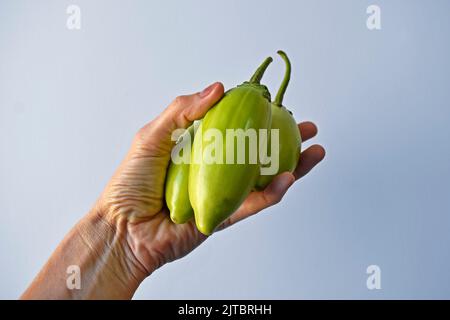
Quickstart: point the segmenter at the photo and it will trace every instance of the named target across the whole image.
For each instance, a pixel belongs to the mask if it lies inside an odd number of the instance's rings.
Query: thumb
[[[207,112],[224,94],[224,88],[223,84],[219,82],[215,82],[207,87],[202,91],[194,94],[178,96],[155,120],[144,126],[141,130],[141,135],[149,137],[156,136],[163,141],[170,141],[172,133],[175,129],[186,128],[191,125],[193,121],[201,119]]]
[[[224,94],[224,88],[223,84],[219,82],[215,82],[207,87],[202,91],[191,95],[178,96],[166,109],[163,114],[166,122],[171,122],[175,129],[180,128],[186,128],[195,120],[201,119],[206,113]]]

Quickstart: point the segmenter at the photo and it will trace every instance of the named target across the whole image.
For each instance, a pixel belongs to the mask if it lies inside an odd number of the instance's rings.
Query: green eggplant
[[[288,171],[293,172],[297,166],[300,156],[302,139],[296,122],[291,112],[285,107],[282,104],[285,92],[290,80],[291,70],[291,65],[289,59],[285,53],[281,50],[277,52],[285,62],[286,66],[285,76],[274,101],[271,105],[272,116],[271,129],[278,129],[279,138],[278,141],[278,154],[270,154],[270,158],[278,157],[278,173],[271,175],[261,175],[256,183],[255,189],[260,190],[264,189],[273,179],[277,174]]]
[[[205,235],[209,235],[239,207],[252,190],[260,174],[261,161],[259,156],[256,162],[249,160],[254,156],[249,147],[251,143],[245,144],[245,161],[241,162],[234,157],[239,158],[239,151],[236,145],[236,137],[228,136],[227,131],[238,132],[239,130],[257,132],[262,129],[267,131],[270,127],[271,117],[270,94],[266,86],[260,84],[261,79],[268,65],[273,61],[270,56],[260,66],[250,80],[226,92],[220,101],[212,108],[208,112],[203,119],[194,138],[189,176],[189,198],[194,210],[195,220],[198,230]],[[215,161],[205,161],[206,150],[212,145],[211,139],[218,146],[214,151]],[[222,138],[222,145],[217,144],[217,136],[214,140],[208,133],[219,133]],[[229,156],[232,161],[228,161]]]
[[[172,155],[166,177],[165,190],[165,200],[170,212],[170,217],[173,222],[178,224],[182,224],[190,220],[195,215],[189,200],[188,189],[189,167],[190,160],[183,162],[179,159],[178,163],[174,163],[174,151],[172,151]],[[194,123],[182,134],[173,150],[179,150],[179,156],[183,158],[183,154],[187,149],[189,160],[191,155],[190,152],[194,137]],[[185,147],[189,144],[189,148]]]

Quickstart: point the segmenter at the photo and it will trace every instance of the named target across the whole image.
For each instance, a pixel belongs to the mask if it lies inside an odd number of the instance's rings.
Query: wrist
[[[161,215],[144,220],[135,218],[142,215],[142,210],[140,214],[135,214],[137,210],[132,206],[128,207],[114,206],[107,202],[104,197],[101,197],[92,211],[91,215],[96,216],[113,231],[116,237],[121,240],[123,246],[126,250],[129,261],[138,269],[139,273],[145,275],[139,278],[142,281],[157,269],[168,262],[163,251],[160,247],[160,240],[154,238],[159,234],[157,228],[161,221]]]
[[[122,230],[121,225],[113,226],[107,223],[97,211],[93,210],[76,224],[56,249],[45,265],[21,297],[23,299],[130,299],[147,274],[140,269],[126,241],[126,234]]]
[[[140,264],[129,245],[127,229],[127,222],[121,219],[117,219],[113,223],[105,218],[104,214],[95,207],[91,212],[84,217],[75,227],[75,231],[84,244],[85,248],[88,253],[91,266],[86,267],[88,271],[82,279],[86,284],[90,297],[97,298],[131,298],[141,282],[145,279],[148,273]]]

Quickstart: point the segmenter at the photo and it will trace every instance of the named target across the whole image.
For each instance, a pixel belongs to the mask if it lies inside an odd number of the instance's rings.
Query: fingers
[[[312,145],[301,153],[299,162],[294,172],[295,179],[299,179],[305,175],[325,157],[325,150],[322,146],[318,145]]]
[[[301,153],[299,163],[294,171],[294,175],[297,180],[305,175],[316,165],[323,159],[325,155],[325,151],[323,147],[319,145],[313,145]],[[302,139],[302,143],[316,136],[318,131],[317,127],[314,123],[307,121],[309,122],[303,122],[298,125]]]
[[[264,209],[280,202],[289,188],[295,181],[294,175],[289,172],[284,172],[274,178],[272,182],[267,186],[265,190],[257,192],[252,192],[237,211],[226,220],[219,228],[219,230],[223,229],[260,211]]]
[[[312,122],[308,122],[310,121],[306,122],[303,122],[298,124],[298,126],[302,140],[303,142],[308,140],[312,138],[317,135],[318,130],[316,125]]]
[[[267,186],[265,190],[258,192],[252,192],[236,212],[221,225],[218,229],[221,230],[237,222],[255,214],[264,209],[280,202],[291,185],[297,180],[305,175],[325,157],[325,151],[323,147],[319,145],[313,145],[301,153],[300,160],[298,165],[293,174],[286,172],[276,176],[272,182]],[[305,131],[311,135],[314,131]]]
[[[292,184],[298,179],[305,175],[325,157],[325,151],[323,147],[319,145],[313,145],[301,153],[300,160],[298,165],[293,174],[286,172],[276,176],[272,182],[267,186],[265,190],[258,192],[252,192],[236,212],[227,219],[217,230],[221,230],[259,212],[264,209],[280,202],[284,195]],[[298,124],[298,126],[303,142],[308,140],[317,135],[318,130],[315,124],[311,122],[303,122]]]

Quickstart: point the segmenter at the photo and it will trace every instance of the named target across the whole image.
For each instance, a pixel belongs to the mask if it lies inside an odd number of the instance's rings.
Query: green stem
[[[288,85],[290,80],[291,72],[291,65],[289,59],[286,54],[286,53],[280,50],[277,52],[285,62],[286,66],[286,68],[285,75],[278,92],[277,93],[275,100],[273,103],[278,106],[282,106],[282,102]]]
[[[272,57],[269,57],[265,59],[265,60],[258,68],[255,72],[253,76],[251,78],[249,82],[255,84],[260,84],[260,82],[269,64],[273,61]]]

